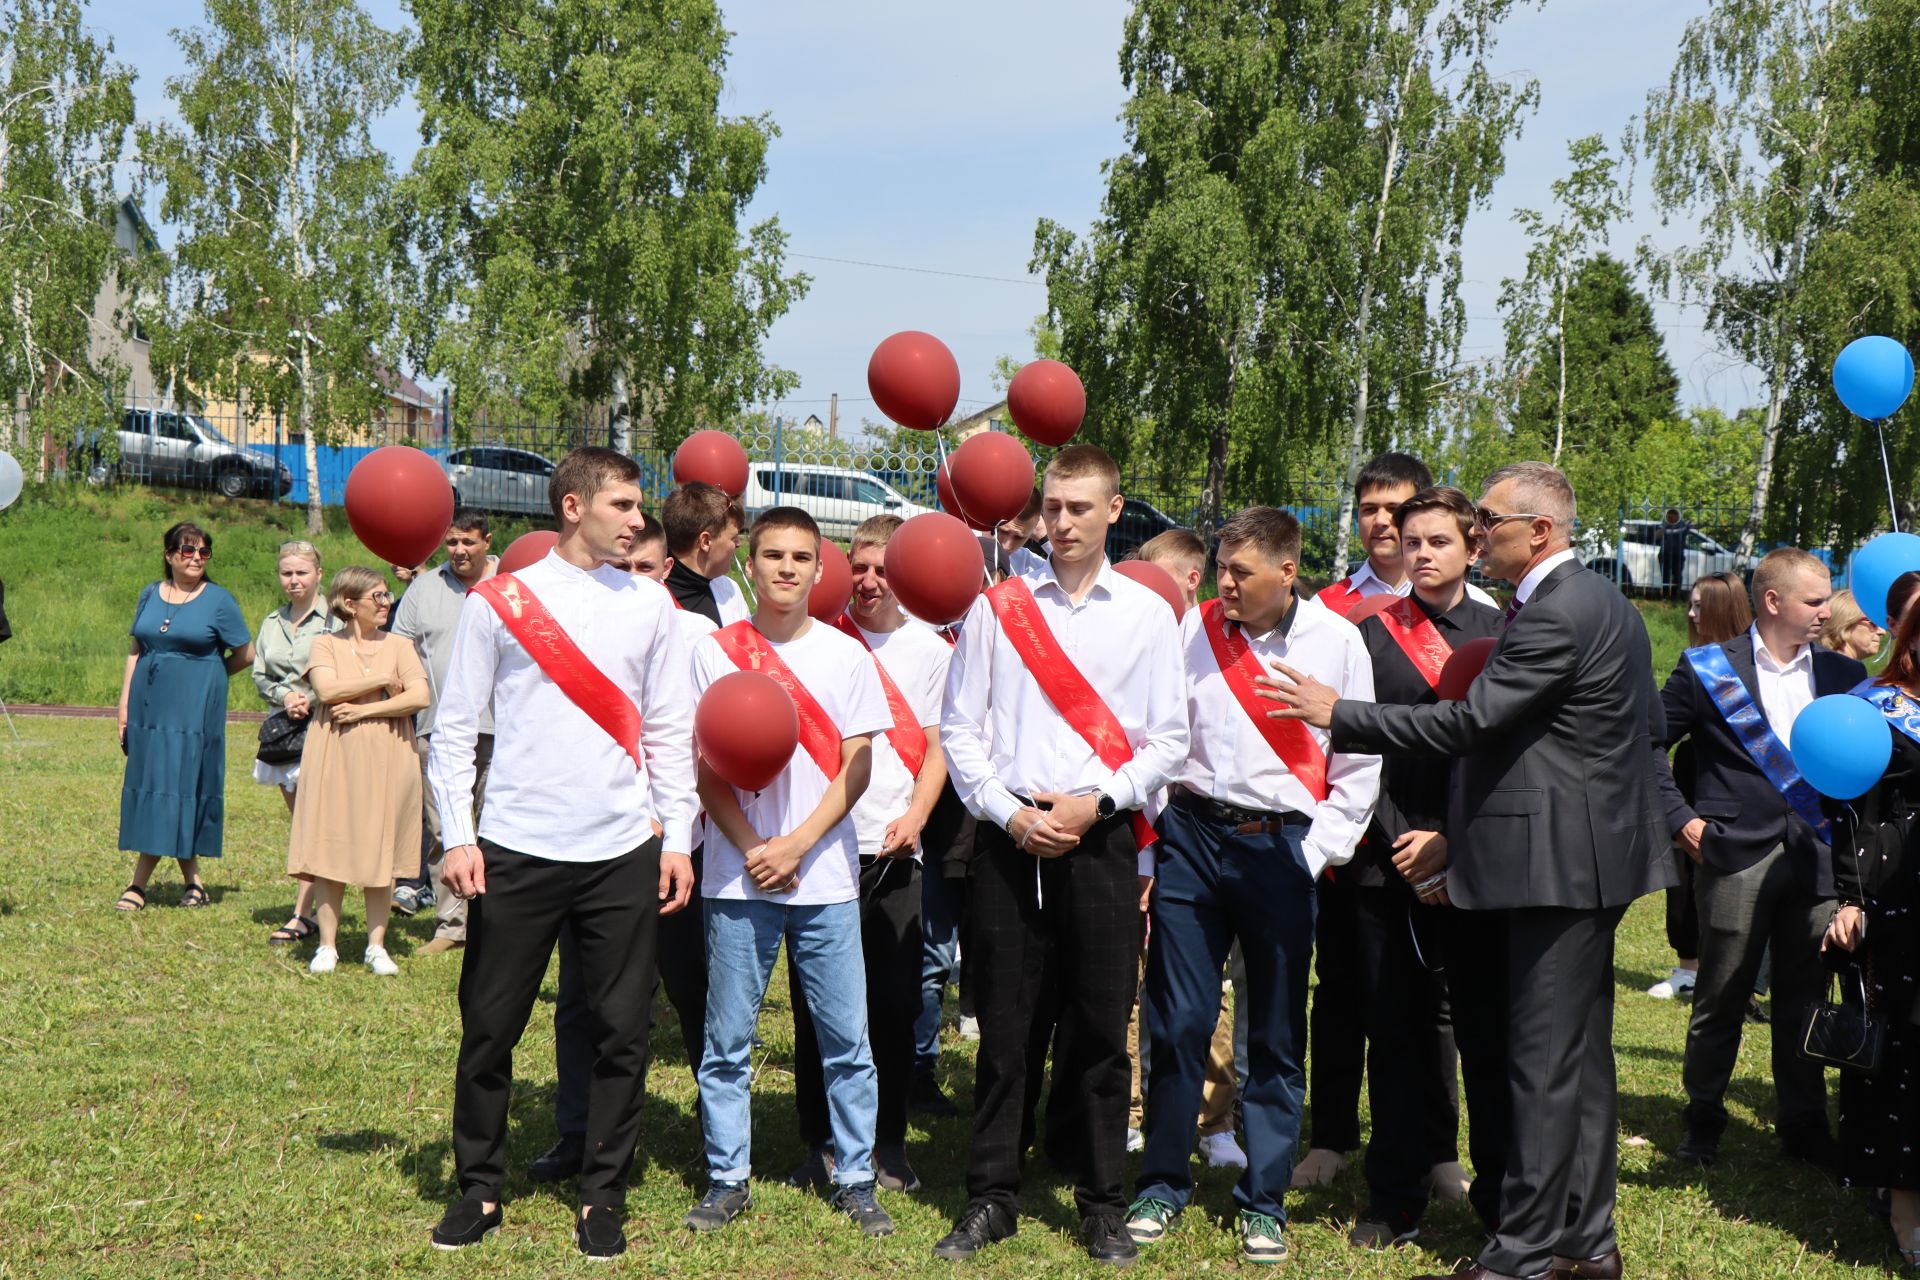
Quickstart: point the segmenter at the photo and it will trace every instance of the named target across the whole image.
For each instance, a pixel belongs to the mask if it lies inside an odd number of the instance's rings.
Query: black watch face
[[[1117,810],[1117,803],[1109,796],[1102,795],[1099,800],[1097,806],[1098,815],[1103,818],[1113,816]]]

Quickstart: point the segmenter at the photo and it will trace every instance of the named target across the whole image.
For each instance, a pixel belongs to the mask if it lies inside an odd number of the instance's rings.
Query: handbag
[[[1848,968],[1860,989],[1859,1004],[1845,1003],[1839,996],[1840,974],[1830,975],[1827,996],[1811,1008],[1803,1034],[1799,1052],[1802,1057],[1822,1065],[1866,1075],[1875,1073],[1881,1064],[1886,1032],[1886,1020],[1867,1009],[1864,973],[1856,963]]]
[[[301,758],[305,737],[311,717],[295,720],[283,709],[273,711],[259,728],[256,758],[262,763],[270,765],[290,764],[296,762]]]

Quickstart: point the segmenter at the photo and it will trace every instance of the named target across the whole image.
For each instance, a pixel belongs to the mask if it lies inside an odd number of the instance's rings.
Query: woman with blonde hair
[[[312,639],[306,672],[317,706],[302,754],[288,863],[289,875],[312,883],[320,943],[308,967],[315,973],[333,972],[338,960],[338,929],[345,886],[363,889],[369,934],[363,961],[377,976],[393,976],[399,971],[384,947],[394,878],[417,863],[421,836],[421,779],[413,742],[414,714],[430,704],[429,681],[412,644],[384,630],[393,603],[385,580],[375,569],[349,565],[336,573],[328,599],[332,612],[346,627]]]
[[[1824,648],[1844,654],[1865,663],[1876,656],[1887,633],[1866,616],[1850,590],[1842,589],[1830,599],[1830,618],[1822,627],[1820,642]]]
[[[279,582],[287,603],[263,618],[254,644],[253,681],[270,709],[302,731],[312,723],[313,695],[305,675],[314,638],[334,628],[333,619],[320,594],[323,577],[320,553],[310,541],[294,540],[281,543],[277,555]],[[294,808],[300,758],[267,760],[264,741],[261,758],[256,759],[252,775],[257,784],[278,786],[290,814]],[[312,884],[302,881],[291,919],[272,933],[268,942],[278,945],[296,943],[318,934],[318,925],[311,915]]]

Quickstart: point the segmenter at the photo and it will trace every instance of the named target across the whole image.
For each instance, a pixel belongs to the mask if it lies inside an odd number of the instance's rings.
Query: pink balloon
[[[744,447],[730,435],[716,430],[702,430],[689,435],[680,445],[673,456],[673,473],[676,483],[704,482],[715,485],[737,499],[743,493],[748,484],[749,460]]]
[[[888,584],[904,609],[913,616],[935,625],[946,625],[962,618],[984,586],[985,562],[976,533],[955,517],[937,512],[914,516],[897,529],[886,546],[884,562]]]
[[[1443,666],[1436,692],[1442,700],[1460,701],[1465,699],[1472,683],[1478,677],[1497,642],[1494,637],[1481,637],[1466,642],[1456,648]]]
[[[358,460],[345,485],[344,500],[349,523],[356,537],[382,562],[412,567],[426,562],[441,543],[453,515],[453,492],[446,475],[432,457],[414,447],[397,445],[380,448]]]
[[[809,593],[807,609],[811,616],[822,621],[832,622],[848,609],[852,588],[852,569],[848,556],[837,544],[823,537],[820,544],[821,576]]]
[[[1007,387],[1007,401],[1009,413],[1018,429],[1038,444],[1055,447],[1067,444],[1080,428],[1086,413],[1086,394],[1080,379],[1068,365],[1058,361],[1043,358],[1022,366]]]
[[[927,333],[910,330],[889,336],[876,347],[869,361],[868,384],[875,403],[883,414],[903,426],[924,431],[936,428],[948,421],[959,398],[960,376],[956,360],[943,342]]]
[[[1183,617],[1186,604],[1184,594],[1175,578],[1161,565],[1141,560],[1130,560],[1117,563],[1113,566],[1116,572],[1135,581],[1159,594],[1168,604],[1173,611],[1176,622]]]
[[[530,566],[545,558],[557,543],[558,533],[551,530],[535,530],[517,537],[501,555],[497,569],[501,573],[513,573]]]
[[[997,432],[982,432],[966,440],[949,456],[948,467],[951,488],[967,523],[986,529],[1018,515],[1032,496],[1035,474],[1034,463],[1025,446],[1013,436]]]
[[[785,769],[798,743],[798,716],[790,695],[770,677],[760,672],[738,671],[720,677],[704,692],[696,709],[694,733],[698,753],[723,779],[743,791],[760,791],[770,784]]]

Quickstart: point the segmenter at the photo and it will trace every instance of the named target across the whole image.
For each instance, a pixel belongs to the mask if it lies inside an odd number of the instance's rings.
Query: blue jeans
[[[781,940],[786,940],[790,965],[799,971],[820,1048],[835,1151],[834,1182],[849,1185],[873,1182],[872,1153],[878,1109],[877,1080],[868,1040],[865,975],[858,901],[798,907],[755,900],[705,899],[704,904],[709,978],[703,1057],[697,1074],[710,1176],[714,1181],[743,1182],[750,1177],[750,1089],[752,1038]]]
[[[923,945],[921,1010],[914,1025],[915,1043],[914,1074],[931,1076],[937,1065],[944,990],[948,985],[959,986],[959,945],[957,896],[964,891],[964,881],[950,882],[938,864],[930,862],[922,877],[922,917]]]
[[[1285,1221],[1284,1199],[1294,1167],[1304,1098],[1308,981],[1314,934],[1315,894],[1301,849],[1307,823],[1289,823],[1282,831],[1247,836],[1176,801],[1160,819],[1143,1019],[1150,1034],[1145,1145],[1136,1194],[1185,1207],[1192,1194],[1190,1154],[1201,1103],[1208,1050],[1218,1016],[1222,972],[1234,940],[1240,941],[1247,974],[1244,1003],[1249,1013],[1249,1075],[1242,1097],[1249,1164],[1233,1191],[1238,1207]]]

